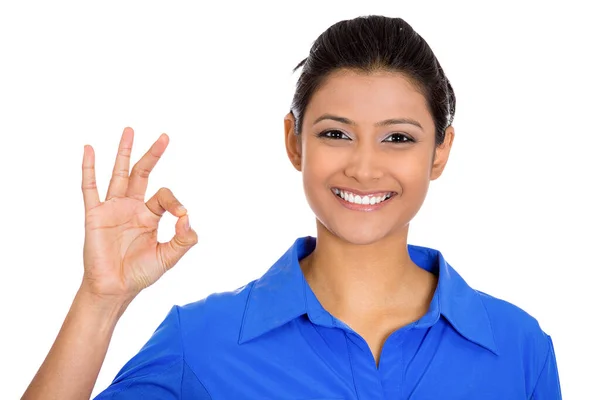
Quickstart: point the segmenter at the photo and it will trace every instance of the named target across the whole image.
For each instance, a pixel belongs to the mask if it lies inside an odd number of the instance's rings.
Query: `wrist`
[[[74,311],[83,310],[88,317],[99,319],[106,322],[108,327],[113,327],[123,314],[128,306],[133,300],[134,296],[99,295],[88,289],[83,282],[76,294],[73,304]]]

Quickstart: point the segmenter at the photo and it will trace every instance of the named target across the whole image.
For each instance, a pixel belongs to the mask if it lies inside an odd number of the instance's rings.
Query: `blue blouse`
[[[348,399],[374,400],[393,399],[439,400],[490,399],[538,399],[549,400],[562,399],[552,340],[540,327],[535,319],[514,305],[472,289],[435,249],[408,245],[409,255],[416,264],[438,276],[438,284],[428,311],[422,318],[395,331],[386,340],[377,366],[366,341],[343,322],[324,309],[305,280],[298,261],[314,251],[316,239],[312,237],[298,238],[290,249],[261,277],[234,291],[212,294],[200,301],[172,309],[147,343],[121,370],[113,383],[95,399],[293,399],[301,400]]]

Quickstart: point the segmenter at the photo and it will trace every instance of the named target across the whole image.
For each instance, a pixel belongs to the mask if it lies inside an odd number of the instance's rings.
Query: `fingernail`
[[[181,206],[178,207],[179,211],[186,212],[187,212],[187,209],[185,207],[181,205]]]
[[[189,218],[187,218],[185,223],[184,224],[184,229],[187,231],[191,230],[190,229],[190,225]]]

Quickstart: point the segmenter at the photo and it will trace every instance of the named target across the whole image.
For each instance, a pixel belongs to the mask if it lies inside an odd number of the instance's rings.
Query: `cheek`
[[[336,200],[332,198],[328,200],[329,193],[328,186],[334,184],[336,179],[340,177],[343,172],[344,158],[343,151],[329,146],[319,145],[307,145],[304,150],[302,161],[302,177],[304,190],[307,202],[313,211],[318,217],[322,217],[325,210],[323,209],[329,201]]]
[[[393,174],[400,174],[411,180],[418,180],[428,178],[431,171],[431,154],[427,150],[425,146],[421,146],[417,148],[407,149],[406,151],[392,152],[387,155],[386,164],[390,169]]]
[[[393,160],[389,160],[390,170],[390,174],[400,185],[402,192],[402,196],[406,199],[412,199],[411,202],[420,202],[425,196],[429,187],[431,172],[431,158],[429,154],[423,151],[415,151],[413,152],[407,152],[403,154],[395,154]]]
[[[407,157],[400,157],[398,162],[395,164],[396,168],[395,169],[398,174],[402,174],[406,179],[412,182],[427,180],[428,182],[431,171],[431,165],[428,157],[424,157],[416,155],[412,155]]]
[[[320,185],[324,183],[323,180],[340,171],[340,169],[344,164],[344,152],[329,146],[313,144],[307,144],[304,149],[302,161],[302,170],[305,181],[311,179],[315,184]]]

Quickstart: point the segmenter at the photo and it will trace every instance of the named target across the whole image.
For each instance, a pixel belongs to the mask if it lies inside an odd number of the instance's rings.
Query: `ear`
[[[430,180],[434,180],[440,177],[447,163],[454,138],[455,133],[453,127],[449,126],[445,132],[445,138],[443,143],[436,147],[431,171]]]
[[[301,137],[295,133],[295,128],[296,122],[294,116],[290,111],[284,118],[285,142],[287,154],[290,161],[294,167],[299,171],[301,171],[302,148],[301,141]]]

